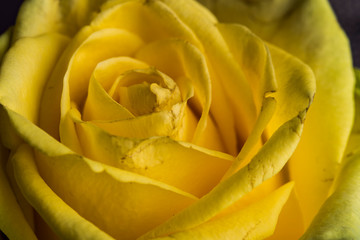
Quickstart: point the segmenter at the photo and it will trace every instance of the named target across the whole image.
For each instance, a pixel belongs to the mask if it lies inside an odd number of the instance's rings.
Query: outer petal
[[[34,169],[35,165],[31,157],[32,151],[20,151],[15,161],[15,175],[24,195],[28,197],[33,205],[52,228],[56,230],[60,236],[62,232],[68,236],[74,233],[75,238],[83,231],[89,227],[97,235],[99,228],[118,239],[132,239],[158,225],[182,209],[194,203],[197,198],[176,188],[157,181],[96,162],[78,155],[52,138],[20,115],[10,110],[5,108],[6,113],[20,136],[35,149],[37,165],[41,176]],[[63,211],[63,212],[49,206],[54,200]],[[94,234],[94,240],[103,238]],[[63,220],[68,218],[72,220],[68,223]],[[72,232],[78,228],[83,230]],[[72,237],[63,237],[68,240]],[[52,189],[46,188],[46,184]],[[92,224],[97,228],[91,227]]]
[[[355,122],[349,140],[347,147],[346,156],[343,161],[344,165],[335,182],[336,183],[334,192],[325,202],[322,206],[319,212],[302,238],[303,239],[360,239],[360,209],[359,205],[360,201],[360,122],[360,71],[356,69],[357,81],[357,87],[355,92],[356,110]]]
[[[256,142],[267,139],[283,122],[290,118],[309,106],[311,100],[315,89],[315,80],[312,72],[310,68],[294,57],[269,44],[266,44],[246,28],[237,24],[218,24],[218,27],[232,52],[236,60],[244,69],[245,76],[253,88],[258,102],[262,100],[261,110],[253,129],[237,157],[236,162],[229,171],[228,175],[248,163],[260,147],[256,147]],[[303,225],[301,219],[300,209],[296,197],[296,193],[293,193],[284,209],[287,212],[281,215],[279,222],[286,227],[281,228],[277,228],[277,236],[273,239],[278,239],[280,234],[289,238],[298,238],[303,232]],[[257,196],[264,196],[266,192],[270,192],[277,188],[289,179],[285,169],[273,178],[261,189],[255,189],[256,194],[249,198],[255,200]],[[297,223],[295,224],[289,220],[296,215],[297,219]],[[242,38],[242,43],[237,40]],[[274,102],[276,99],[276,111]],[[254,54],[258,57],[253,59]]]
[[[7,158],[6,150],[1,146],[0,147],[0,184],[0,230],[6,234],[9,239],[20,240],[25,238],[31,240],[37,239],[30,225],[26,220],[22,211],[19,205],[6,175],[4,167],[6,162]]]
[[[352,96],[354,80],[348,41],[339,27],[327,1],[322,0],[262,1],[238,1],[220,0],[218,1],[206,1],[220,20],[227,22],[238,22],[244,24],[261,37],[283,48],[301,59],[313,69],[317,80],[317,93],[313,104],[307,118],[307,122],[302,139],[290,163],[290,177],[297,183],[296,187],[305,217],[306,226],[309,223],[327,196],[344,151],[353,120],[353,101]]]
[[[12,32],[12,28],[10,28],[0,36],[0,63],[1,63],[4,56],[10,45],[11,36]]]
[[[15,175],[23,193],[38,212],[46,219],[53,229],[61,238],[66,239],[114,239],[100,230],[95,226],[81,217],[50,189],[40,176],[36,167],[32,149],[26,145],[21,145],[13,158]]]
[[[160,240],[171,239],[188,240],[186,239],[209,240],[220,240],[225,239],[232,240],[241,239],[245,240],[258,239],[264,239],[273,233],[280,211],[288,198],[294,183],[290,183],[285,185],[272,193],[263,199],[247,207],[238,211],[213,220],[186,231],[171,234],[167,237],[155,238]]]
[[[29,0],[24,2],[19,11],[14,31],[14,40],[26,37],[32,37],[55,32],[64,34],[70,36],[77,32],[79,28],[80,28],[86,24],[100,7],[101,3],[106,0],[64,0],[60,1],[50,0]]]
[[[21,114],[33,122],[37,122],[40,102],[42,94],[43,88],[62,50],[69,40],[67,38],[58,34],[50,34],[32,38],[26,38],[18,40],[7,53],[3,61],[0,72],[0,103]],[[4,144],[8,147],[13,147],[14,143],[9,136],[12,136],[8,127],[3,127],[1,134],[2,135]],[[3,117],[0,121],[4,121]]]

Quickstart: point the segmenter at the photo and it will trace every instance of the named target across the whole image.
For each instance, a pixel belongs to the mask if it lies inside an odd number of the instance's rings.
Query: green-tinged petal
[[[7,159],[6,151],[1,145],[0,148],[1,157],[0,172],[0,229],[9,239],[20,240],[24,239],[35,240],[37,239],[33,230],[27,221],[18,203],[10,184],[6,175],[5,167],[5,163]]]
[[[40,176],[36,166],[32,149],[27,145],[21,145],[13,157],[15,176],[20,187],[24,195],[37,211],[60,237],[64,239],[112,239],[109,235],[103,232],[91,223],[84,219],[58,196],[53,192]]]
[[[246,25],[259,36],[293,54],[310,66],[313,70],[316,78],[317,90],[316,97],[307,117],[307,121],[301,141],[289,164],[290,176],[296,183],[296,188],[305,218],[306,225],[308,225],[328,195],[329,189],[340,164],[353,121],[353,101],[352,97],[354,81],[349,44],[347,39],[339,26],[328,2],[323,0],[261,1],[238,1],[220,0],[218,1],[201,1],[210,3],[211,8],[220,21],[229,22],[236,22]]]
[[[43,89],[46,82],[62,50],[68,42],[67,38],[57,34],[47,34],[39,37],[31,38],[26,38],[18,40],[8,51],[4,58],[0,72],[0,103],[21,114],[33,122],[37,122],[39,111],[39,107]],[[1,134],[5,145],[10,148],[14,148],[17,143],[11,136],[10,128],[6,127],[4,122]],[[1,122],[6,121],[2,117]]]
[[[86,0],[80,1],[64,0],[60,1],[38,0],[28,0],[23,3],[19,11],[14,31],[14,40],[26,37],[33,37],[55,32],[70,36],[74,34],[83,26],[90,21],[94,14],[100,9],[100,6],[105,0]]]
[[[258,114],[258,118],[249,136],[242,147],[237,159],[227,174],[228,176],[249,162],[258,149],[254,148],[256,145],[261,146],[261,137],[275,110],[276,102],[274,98],[266,98],[267,94],[274,92],[277,90],[274,68],[268,48],[263,41],[252,33],[246,28],[239,25],[221,24],[217,24],[217,27],[223,36],[235,59],[242,69],[246,78],[250,85],[254,94],[254,99]]]
[[[268,134],[270,134],[276,130],[284,122],[290,119],[298,113],[306,109],[307,111],[312,104],[316,90],[316,85],[313,71],[305,64],[303,62],[282,50],[272,45],[268,44],[268,46],[271,56],[272,62],[275,72],[275,76],[278,88],[277,91],[269,95],[275,98],[277,102],[277,107],[273,117],[267,127]]]
[[[262,100],[261,110],[253,129],[232,166],[225,177],[230,175],[237,170],[249,162],[259,148],[256,144],[262,140],[266,140],[282,124],[296,114],[308,108],[312,100],[315,90],[315,80],[311,69],[294,57],[279,49],[263,42],[257,37],[243,26],[232,24],[230,25],[222,24],[217,25],[228,44],[231,48],[236,59],[242,67],[246,69],[244,71],[251,84],[251,80],[257,79],[257,86],[252,85],[257,97],[257,101]],[[296,215],[298,221],[290,227],[286,226],[289,222],[286,216],[280,218],[280,223],[285,227],[276,231],[277,236],[293,236],[301,234],[303,230],[303,226],[296,197],[291,197],[286,208],[287,214]],[[263,188],[259,194],[262,192],[270,192],[278,187],[288,180],[288,175],[285,168]],[[257,57],[253,61],[251,52],[255,52]],[[237,39],[243,39],[244,43],[235,41]],[[262,96],[269,96],[262,99],[258,99]]]
[[[3,58],[6,52],[10,46],[10,42],[12,33],[12,28],[10,28],[0,36],[0,65],[1,63]]]
[[[259,111],[263,99],[267,93],[275,92],[277,89],[277,85],[275,77],[274,68],[268,48],[262,40],[245,27],[237,24],[217,24],[217,27],[220,31],[231,51],[234,57],[240,66],[253,92],[257,109]]]
[[[33,204],[37,210],[54,229],[58,227],[63,228],[79,229],[79,232],[85,231],[92,223],[105,232],[118,239],[133,239],[158,225],[176,213],[194,203],[197,198],[174,187],[154,180],[93,161],[76,154],[41,130],[20,115],[8,109],[5,109],[14,127],[25,141],[37,150],[35,160],[42,178],[37,173],[28,174],[32,167],[24,162],[27,158],[20,157],[16,158],[15,175],[24,194],[35,198]],[[59,203],[64,210],[59,212],[55,208],[51,208],[48,204],[55,200]],[[35,177],[37,182],[33,185],[27,184],[33,180],[26,178]],[[64,221],[67,217],[76,218],[70,222]],[[54,192],[47,192],[51,189],[44,187],[45,182]],[[79,215],[74,216],[74,210],[82,216],[79,221]],[[35,165],[33,160],[27,163]],[[64,231],[66,235],[72,232]],[[94,233],[99,230],[93,228]],[[62,199],[60,204],[58,196]],[[100,236],[94,239],[102,239]],[[61,215],[63,211],[66,216]]]
[[[227,179],[215,187],[210,193],[206,195],[197,202],[173,217],[163,224],[155,228],[141,237],[140,239],[149,239],[193,228],[209,220],[234,203],[264,181],[270,178],[280,171],[292,154],[299,141],[302,130],[305,113],[304,111],[292,119],[281,126],[265,144],[255,156],[249,164]]]
[[[253,150],[256,145],[261,139],[261,137],[266,127],[273,115],[275,111],[276,105],[276,101],[273,97],[264,98],[262,108],[260,112],[257,120],[254,126],[253,130],[246,141],[236,159],[232,165],[224,176],[224,179],[230,176],[242,167],[246,165],[255,154]],[[257,150],[259,149],[254,149]]]
[[[263,239],[271,235],[274,231],[277,221],[277,219],[283,206],[287,200],[293,187],[293,183],[289,183],[281,187],[264,198],[257,202],[256,202],[245,208],[227,215],[215,219],[183,232],[179,232],[168,235],[170,236],[157,238],[158,240],[173,239],[185,240],[189,239],[206,240],[220,240],[224,239],[233,240],[242,239],[244,240]]]
[[[359,208],[360,198],[360,177],[359,173],[360,169],[360,94],[360,71],[355,69],[356,80],[355,99],[356,108],[354,125],[350,136],[346,150],[342,169],[339,173],[335,181],[334,187],[334,191],[330,197],[325,202],[314,219],[309,228],[302,238],[303,239],[356,239],[360,238],[360,212]]]
[[[337,180],[337,186],[334,192],[324,203],[306,232],[301,239],[304,240],[316,239],[320,240],[331,239],[337,240],[344,239],[360,239],[360,212],[359,208],[360,198],[360,177],[359,173],[360,169],[360,154],[358,153],[343,159],[347,162],[341,171],[340,176]]]

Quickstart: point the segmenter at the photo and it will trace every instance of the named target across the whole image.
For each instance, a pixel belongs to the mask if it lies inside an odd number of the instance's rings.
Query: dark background
[[[360,0],[330,0],[331,5],[332,5],[335,12],[341,25],[347,34],[350,39],[353,56],[354,64],[355,66],[360,67]],[[6,1],[2,0],[0,4],[0,33],[4,32],[8,27],[14,24],[18,9],[23,0],[8,0]]]

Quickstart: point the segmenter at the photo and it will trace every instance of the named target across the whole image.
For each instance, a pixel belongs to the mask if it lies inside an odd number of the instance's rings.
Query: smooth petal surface
[[[68,42],[68,38],[62,36],[57,34],[49,34],[38,37],[20,39],[12,46],[5,56],[3,60],[0,72],[0,103],[21,114],[36,124],[38,118],[40,102],[44,86],[62,50]],[[9,148],[13,148],[18,144],[9,127],[6,127],[6,117],[1,119],[3,127],[1,133],[3,144]]]
[[[90,21],[93,16],[99,9],[104,0],[85,0],[81,1],[67,0],[60,1],[38,0],[31,0],[27,1],[24,1],[19,11],[14,32],[14,40],[26,37],[34,37],[50,33],[60,33],[64,35],[71,36],[79,30],[83,26]]]
[[[21,145],[13,158],[15,175],[18,183],[22,191],[28,200],[59,236],[65,239],[113,239],[107,234],[98,229],[98,228],[83,218],[54,193],[40,176],[36,166],[34,156],[32,150],[29,146]]]
[[[235,1],[221,0],[219,1],[204,1],[221,21],[228,22],[237,22],[245,25],[261,37],[293,54],[309,65],[313,70],[316,77],[317,91],[316,96],[308,115],[303,137],[289,165],[290,176],[296,183],[296,188],[305,218],[305,224],[308,225],[327,196],[335,175],[338,170],[351,128],[353,119],[353,101],[352,96],[354,80],[349,46],[348,41],[341,30],[327,1],[322,0],[262,1]]]
[[[357,82],[355,92],[356,113],[354,125],[348,143],[343,163],[342,169],[337,176],[334,186],[334,191],[330,197],[325,202],[311,224],[307,231],[301,239],[358,239],[360,236],[360,212],[359,208],[360,196],[360,179],[359,175],[360,169],[360,70],[355,70]]]
[[[0,36],[0,63],[1,63],[4,56],[10,45],[10,43],[12,32],[12,28],[10,28]]]
[[[189,239],[208,240],[220,240],[224,239],[233,240],[241,239],[245,240],[264,239],[272,234],[276,225],[278,216],[290,193],[293,187],[293,183],[290,183],[283,186],[261,200],[252,204],[249,206],[243,209],[210,221],[188,230],[187,231],[171,234],[167,237],[155,238],[159,240],[174,239],[185,240]]]
[[[25,238],[31,240],[35,240],[37,239],[33,230],[30,225],[27,221],[17,200],[11,186],[5,170],[5,166],[8,157],[6,151],[4,147],[0,146],[0,164],[0,217],[0,230],[7,235],[9,239],[20,240]]]

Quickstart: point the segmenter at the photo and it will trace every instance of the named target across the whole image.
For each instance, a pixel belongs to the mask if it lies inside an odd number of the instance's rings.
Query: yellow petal
[[[94,30],[87,26],[78,31],[77,35],[73,38],[63,52],[61,56],[58,60],[53,70],[51,75],[46,84],[43,90],[42,101],[41,101],[39,117],[39,126],[47,132],[56,139],[60,139],[59,134],[60,112],[60,104],[63,86],[63,82],[66,71],[70,60],[74,53],[78,48],[94,31]]]
[[[143,140],[132,139],[116,137],[109,134],[89,123],[81,121],[77,118],[78,133],[84,154],[88,157],[111,166],[140,174],[176,187],[184,191],[200,197],[210,191],[219,181],[233,160],[231,156],[218,152],[206,151],[189,143],[185,145],[165,137],[160,138],[154,137],[149,139]],[[176,175],[172,172],[176,168]]]
[[[209,220],[215,216],[221,211],[231,205],[264,181],[278,173],[290,157],[300,139],[300,135],[302,130],[304,117],[304,111],[297,116],[281,126],[265,144],[249,164],[240,170],[229,178],[218,185],[208,194],[192,205],[173,217],[163,224],[150,231],[140,238],[145,239],[157,237],[179,231],[181,231],[195,227]]]
[[[79,47],[72,56],[64,78],[63,89],[61,103],[61,113],[62,118],[60,122],[60,139],[69,146],[74,146],[74,150],[78,152],[78,146],[72,144],[74,137],[76,134],[73,124],[65,117],[67,115],[70,108],[70,103],[75,102],[80,108],[84,103],[87,92],[83,87],[88,85],[92,72],[98,63],[106,59],[122,55],[131,55],[141,46],[142,42],[137,36],[124,30],[108,28],[108,29],[100,30],[91,34],[87,38]],[[86,59],[86,63],[84,63],[84,59]]]
[[[360,178],[359,174],[360,168],[360,155],[358,152],[357,154],[350,156],[345,159],[347,162],[341,171],[339,179],[337,179],[337,187],[332,195],[324,203],[306,232],[302,237],[301,240],[310,239],[358,239],[360,236],[360,213],[359,209],[360,195],[359,188],[360,190]]]
[[[118,103],[112,98],[109,95],[105,90],[100,84],[95,77],[91,77],[89,84],[88,94],[83,112],[83,120],[121,120],[134,118],[134,115],[125,108]]]
[[[342,169],[338,174],[333,187],[334,189],[332,194],[324,203],[305,234],[301,239],[311,239],[315,236],[320,239],[356,239],[360,237],[360,215],[359,206],[360,196],[359,185],[360,179],[359,175],[360,163],[360,84],[360,71],[355,69],[356,80],[355,99],[356,106],[354,126],[353,127],[344,156]]]
[[[175,13],[166,5],[159,1],[145,1],[142,0],[138,1],[130,1],[118,4],[107,9],[102,12],[92,21],[91,26],[97,29],[110,28],[118,28],[126,30],[137,35],[146,42],[150,42],[156,40],[170,38],[175,38],[187,40],[194,45],[201,48],[201,44],[191,29],[178,18],[177,18]]]
[[[97,31],[91,34],[79,47],[71,58],[64,80],[64,91],[62,101],[62,112],[65,114],[70,107],[70,101],[74,101],[77,104],[81,105],[87,93],[83,86],[88,86],[89,81],[92,73],[98,63],[109,58],[120,56],[128,56],[133,54],[142,45],[142,41],[138,36],[124,30],[110,28]]]
[[[272,64],[272,60],[268,48],[264,42],[247,28],[237,24],[217,24],[217,28],[219,29],[235,59],[240,66],[254,94],[254,99],[258,112],[259,110],[265,94],[277,91],[277,85],[275,77],[274,68]]]
[[[40,214],[48,223],[61,238],[68,239],[92,238],[111,239],[111,237],[83,218],[71,208],[58,196],[53,192],[40,176],[35,164],[33,153],[31,148],[26,145],[21,145],[13,157],[15,175],[21,189],[28,200]]]
[[[339,26],[328,2],[320,0],[293,1],[261,1],[255,2],[220,0],[213,4],[213,10],[221,22],[236,22],[244,24],[262,38],[282,48],[298,57],[312,68],[316,76],[317,92],[314,101],[307,117],[307,121],[301,141],[290,163],[290,177],[297,183],[295,187],[305,216],[307,226],[327,196],[342,157],[351,128],[353,120],[353,101],[352,97],[354,82],[350,50],[348,40]]]
[[[14,38],[15,40],[26,37],[33,37],[55,32],[70,36],[76,33],[84,25],[89,22],[104,0],[94,0],[74,1],[68,0],[58,1],[36,0],[30,0],[23,3],[19,11],[14,31]]]
[[[68,43],[68,39],[58,34],[51,34],[33,38],[27,38],[17,41],[8,52],[3,60],[1,71],[0,87],[1,91],[1,103],[23,115],[33,122],[37,122],[37,117],[39,105],[43,88],[55,63],[64,47]]]
[[[32,38],[26,38],[18,40],[9,50],[3,60],[0,76],[0,103],[21,114],[33,122],[37,122],[38,118],[40,103],[43,89],[50,74],[62,50],[68,42],[67,38],[57,34],[50,34]],[[7,147],[13,147],[17,144],[11,141],[11,133],[9,129],[4,127],[1,133],[4,137],[3,140]]]
[[[239,168],[247,164],[259,148],[255,147],[257,142],[263,140],[265,135],[265,140],[285,121],[308,107],[314,94],[315,86],[315,80],[312,72],[308,67],[298,60],[290,55],[270,45],[265,45],[260,39],[243,27],[239,25],[234,25],[218,24],[218,27],[229,45],[233,51],[236,58],[240,65],[246,68],[245,73],[249,80],[257,79],[258,85],[252,85],[258,99],[254,101],[259,101],[261,96],[270,96],[263,99],[260,113],[252,131],[241,150],[234,164],[225,177],[229,176]],[[287,227],[281,229],[277,229],[277,236],[283,235],[289,237],[293,234],[299,234],[303,229],[297,201],[297,198],[290,198],[291,205],[286,208],[290,216],[297,214],[297,222],[291,228]],[[264,187],[260,190],[253,190],[261,196],[265,192],[270,192],[278,187],[288,180],[288,176],[287,169],[284,169]],[[248,51],[257,51],[256,60],[251,60],[252,55]],[[251,193],[247,201],[253,201],[257,199],[256,195],[251,196]],[[235,39],[244,39],[244,46],[240,43]],[[289,220],[283,220],[282,216],[281,222],[289,223]],[[250,71],[256,71],[256,74]],[[275,109],[275,100],[277,104]]]
[[[225,146],[230,146],[230,150],[232,154],[236,154],[241,147],[251,130],[256,118],[256,110],[250,85],[248,84],[240,67],[236,62],[228,46],[216,26],[217,22],[215,18],[204,8],[194,1],[187,1],[181,0],[175,1],[163,0],[163,2],[176,12],[177,16],[193,30],[204,46],[204,53],[209,64],[213,70],[212,85],[212,104],[211,108],[212,114],[216,118],[216,124],[220,127],[220,131],[228,134],[223,139]],[[226,118],[222,118],[224,109],[230,109],[232,113]],[[225,98],[228,106],[223,104]],[[241,139],[238,143],[236,138]]]
[[[107,92],[109,91],[111,86],[116,78],[125,72],[134,69],[139,69],[148,68],[148,65],[135,59],[127,57],[116,57],[104,61],[97,64],[89,83],[89,87],[87,99],[83,111],[83,120],[121,120],[135,117],[131,113],[121,106],[111,98]]]
[[[27,221],[19,205],[6,175],[4,167],[7,157],[6,151],[1,145],[0,150],[1,154],[0,175],[0,217],[0,230],[10,239],[18,240],[26,238],[26,239],[33,240],[37,239],[33,230]]]
[[[32,204],[52,227],[65,234],[80,234],[80,232],[104,234],[91,226],[91,222],[104,231],[116,238],[132,239],[158,225],[177,212],[195,202],[197,198],[176,188],[157,181],[96,162],[77,155],[27,120],[13,111],[6,109],[8,115],[12,122],[13,126],[24,140],[36,149],[36,160],[42,180],[34,169],[35,164],[31,157],[31,151],[20,151],[16,159],[15,175],[23,192],[28,198],[32,197]],[[53,208],[52,202],[55,202],[63,212]],[[93,238],[104,239],[96,234]],[[45,182],[51,189],[45,186]],[[70,222],[64,219],[70,218]],[[28,184],[33,181],[34,185]],[[65,239],[72,239],[66,236]],[[89,228],[93,230],[87,232]]]
[[[238,211],[207,222],[189,230],[181,232],[173,233],[166,237],[155,238],[158,239],[192,239],[217,240],[226,239],[231,240],[242,239],[244,240],[249,239],[263,239],[271,235],[275,228],[280,211],[287,200],[293,187],[293,183],[290,183],[283,186],[261,200],[252,204],[245,208]]]
[[[156,67],[156,68],[170,76],[173,79],[184,77],[191,81],[194,88],[195,96],[200,102],[200,109],[201,115],[194,138],[196,140],[203,132],[205,128],[211,102],[211,82],[205,59],[199,50],[194,46],[182,40],[163,40],[161,41],[156,41],[144,46],[136,55],[136,57],[145,62]]]

